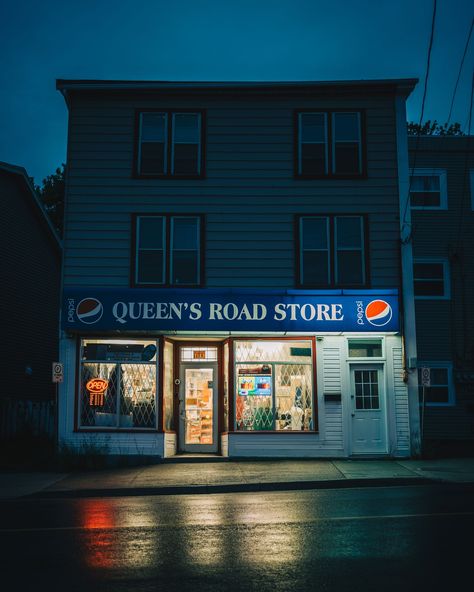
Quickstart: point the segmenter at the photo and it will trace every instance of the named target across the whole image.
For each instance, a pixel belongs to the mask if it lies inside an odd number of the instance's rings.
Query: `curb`
[[[208,485],[155,487],[75,489],[68,490],[42,491],[24,496],[20,499],[60,499],[104,497],[128,497],[176,495],[263,492],[307,490],[319,490],[345,488],[386,487],[426,485],[436,483],[436,480],[423,477],[402,477],[398,478],[348,479],[309,481],[285,482],[247,483]]]

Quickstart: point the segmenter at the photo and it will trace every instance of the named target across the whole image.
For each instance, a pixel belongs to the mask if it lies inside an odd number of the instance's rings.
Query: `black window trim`
[[[359,108],[335,108],[331,109],[314,107],[315,108],[299,108],[294,110],[294,178],[304,180],[312,180],[316,179],[333,180],[337,179],[341,180],[364,179],[368,178],[367,169],[367,148],[366,125],[366,110]],[[326,149],[327,161],[326,165],[327,173],[322,175],[299,173],[299,166],[300,139],[299,128],[299,115],[306,113],[325,114],[326,118],[327,132],[327,144]],[[332,172],[334,147],[333,136],[333,113],[358,113],[360,117],[360,172],[355,174],[353,173],[345,174]]]
[[[173,180],[202,179],[206,178],[206,124],[206,111],[201,108],[139,108],[135,109],[134,140],[134,149],[132,173],[132,178],[139,179],[162,179]],[[172,125],[173,115],[196,113],[201,115],[200,125],[200,173],[196,174],[181,174],[171,173],[172,163],[171,159],[172,143]],[[164,174],[145,174],[140,172],[140,162],[139,158],[140,150],[140,119],[142,113],[163,113],[167,115],[166,154],[167,172]]]
[[[370,275],[369,238],[369,218],[368,214],[354,213],[343,212],[345,213],[310,213],[296,214],[294,223],[295,231],[295,255],[296,287],[306,289],[361,289],[370,287],[371,280]],[[364,282],[360,284],[337,284],[335,281],[335,256],[336,252],[335,245],[335,218],[339,217],[358,217],[362,219],[363,233],[363,244],[362,248],[363,256],[363,264]],[[301,255],[303,250],[302,245],[301,222],[302,218],[327,218],[329,221],[329,265],[330,280],[329,284],[318,284],[302,282]]]
[[[132,230],[131,234],[130,257],[130,287],[135,288],[149,289],[160,288],[187,289],[200,288],[204,286],[205,270],[205,215],[194,213],[156,212],[148,213],[133,213],[131,217]],[[171,220],[177,218],[197,218],[199,221],[199,252],[198,256],[199,270],[199,281],[194,284],[174,284],[170,282],[171,258],[171,246],[170,242],[171,232]],[[136,281],[137,265],[137,236],[138,219],[147,217],[164,217],[165,226],[164,276],[165,280],[163,284],[144,283],[140,283]]]

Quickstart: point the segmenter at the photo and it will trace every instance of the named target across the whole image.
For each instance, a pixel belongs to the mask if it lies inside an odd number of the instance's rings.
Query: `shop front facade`
[[[60,387],[59,440],[67,446],[119,454],[167,457],[182,453],[206,453],[234,457],[306,457],[407,456],[417,452],[419,423],[411,243],[400,239],[409,183],[405,100],[417,81],[409,80],[285,84],[169,83],[60,80],[57,84],[69,108],[68,160],[66,185],[60,359],[65,365],[65,381]]]
[[[403,369],[397,291],[265,291],[219,290],[189,291],[145,290],[138,301],[136,291],[97,290],[67,290],[64,296],[63,327],[68,336],[63,342],[63,357],[71,371],[67,391],[75,394],[63,408],[67,413],[62,417],[64,431],[69,423],[69,441],[79,448],[92,441],[112,454],[131,454],[167,457],[182,453],[204,453],[235,457],[344,457],[358,455],[383,455],[406,456],[410,454],[408,391],[402,379]]]

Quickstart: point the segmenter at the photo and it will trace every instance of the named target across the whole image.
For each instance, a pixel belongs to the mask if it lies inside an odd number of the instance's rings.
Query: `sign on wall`
[[[283,332],[395,332],[399,331],[398,294],[396,290],[374,291],[362,291],[244,290],[207,289],[195,290],[158,289],[154,290],[130,289],[119,290],[107,289],[65,289],[63,298],[62,325],[63,330],[77,332],[118,331],[159,331],[163,332],[184,331]]]
[[[52,382],[55,383],[62,383],[64,379],[64,367],[62,363],[57,362],[53,362],[52,365]]]

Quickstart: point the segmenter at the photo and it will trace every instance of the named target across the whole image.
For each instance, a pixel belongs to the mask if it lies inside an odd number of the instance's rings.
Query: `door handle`
[[[353,411],[351,414],[352,417],[355,417],[355,413]]]

